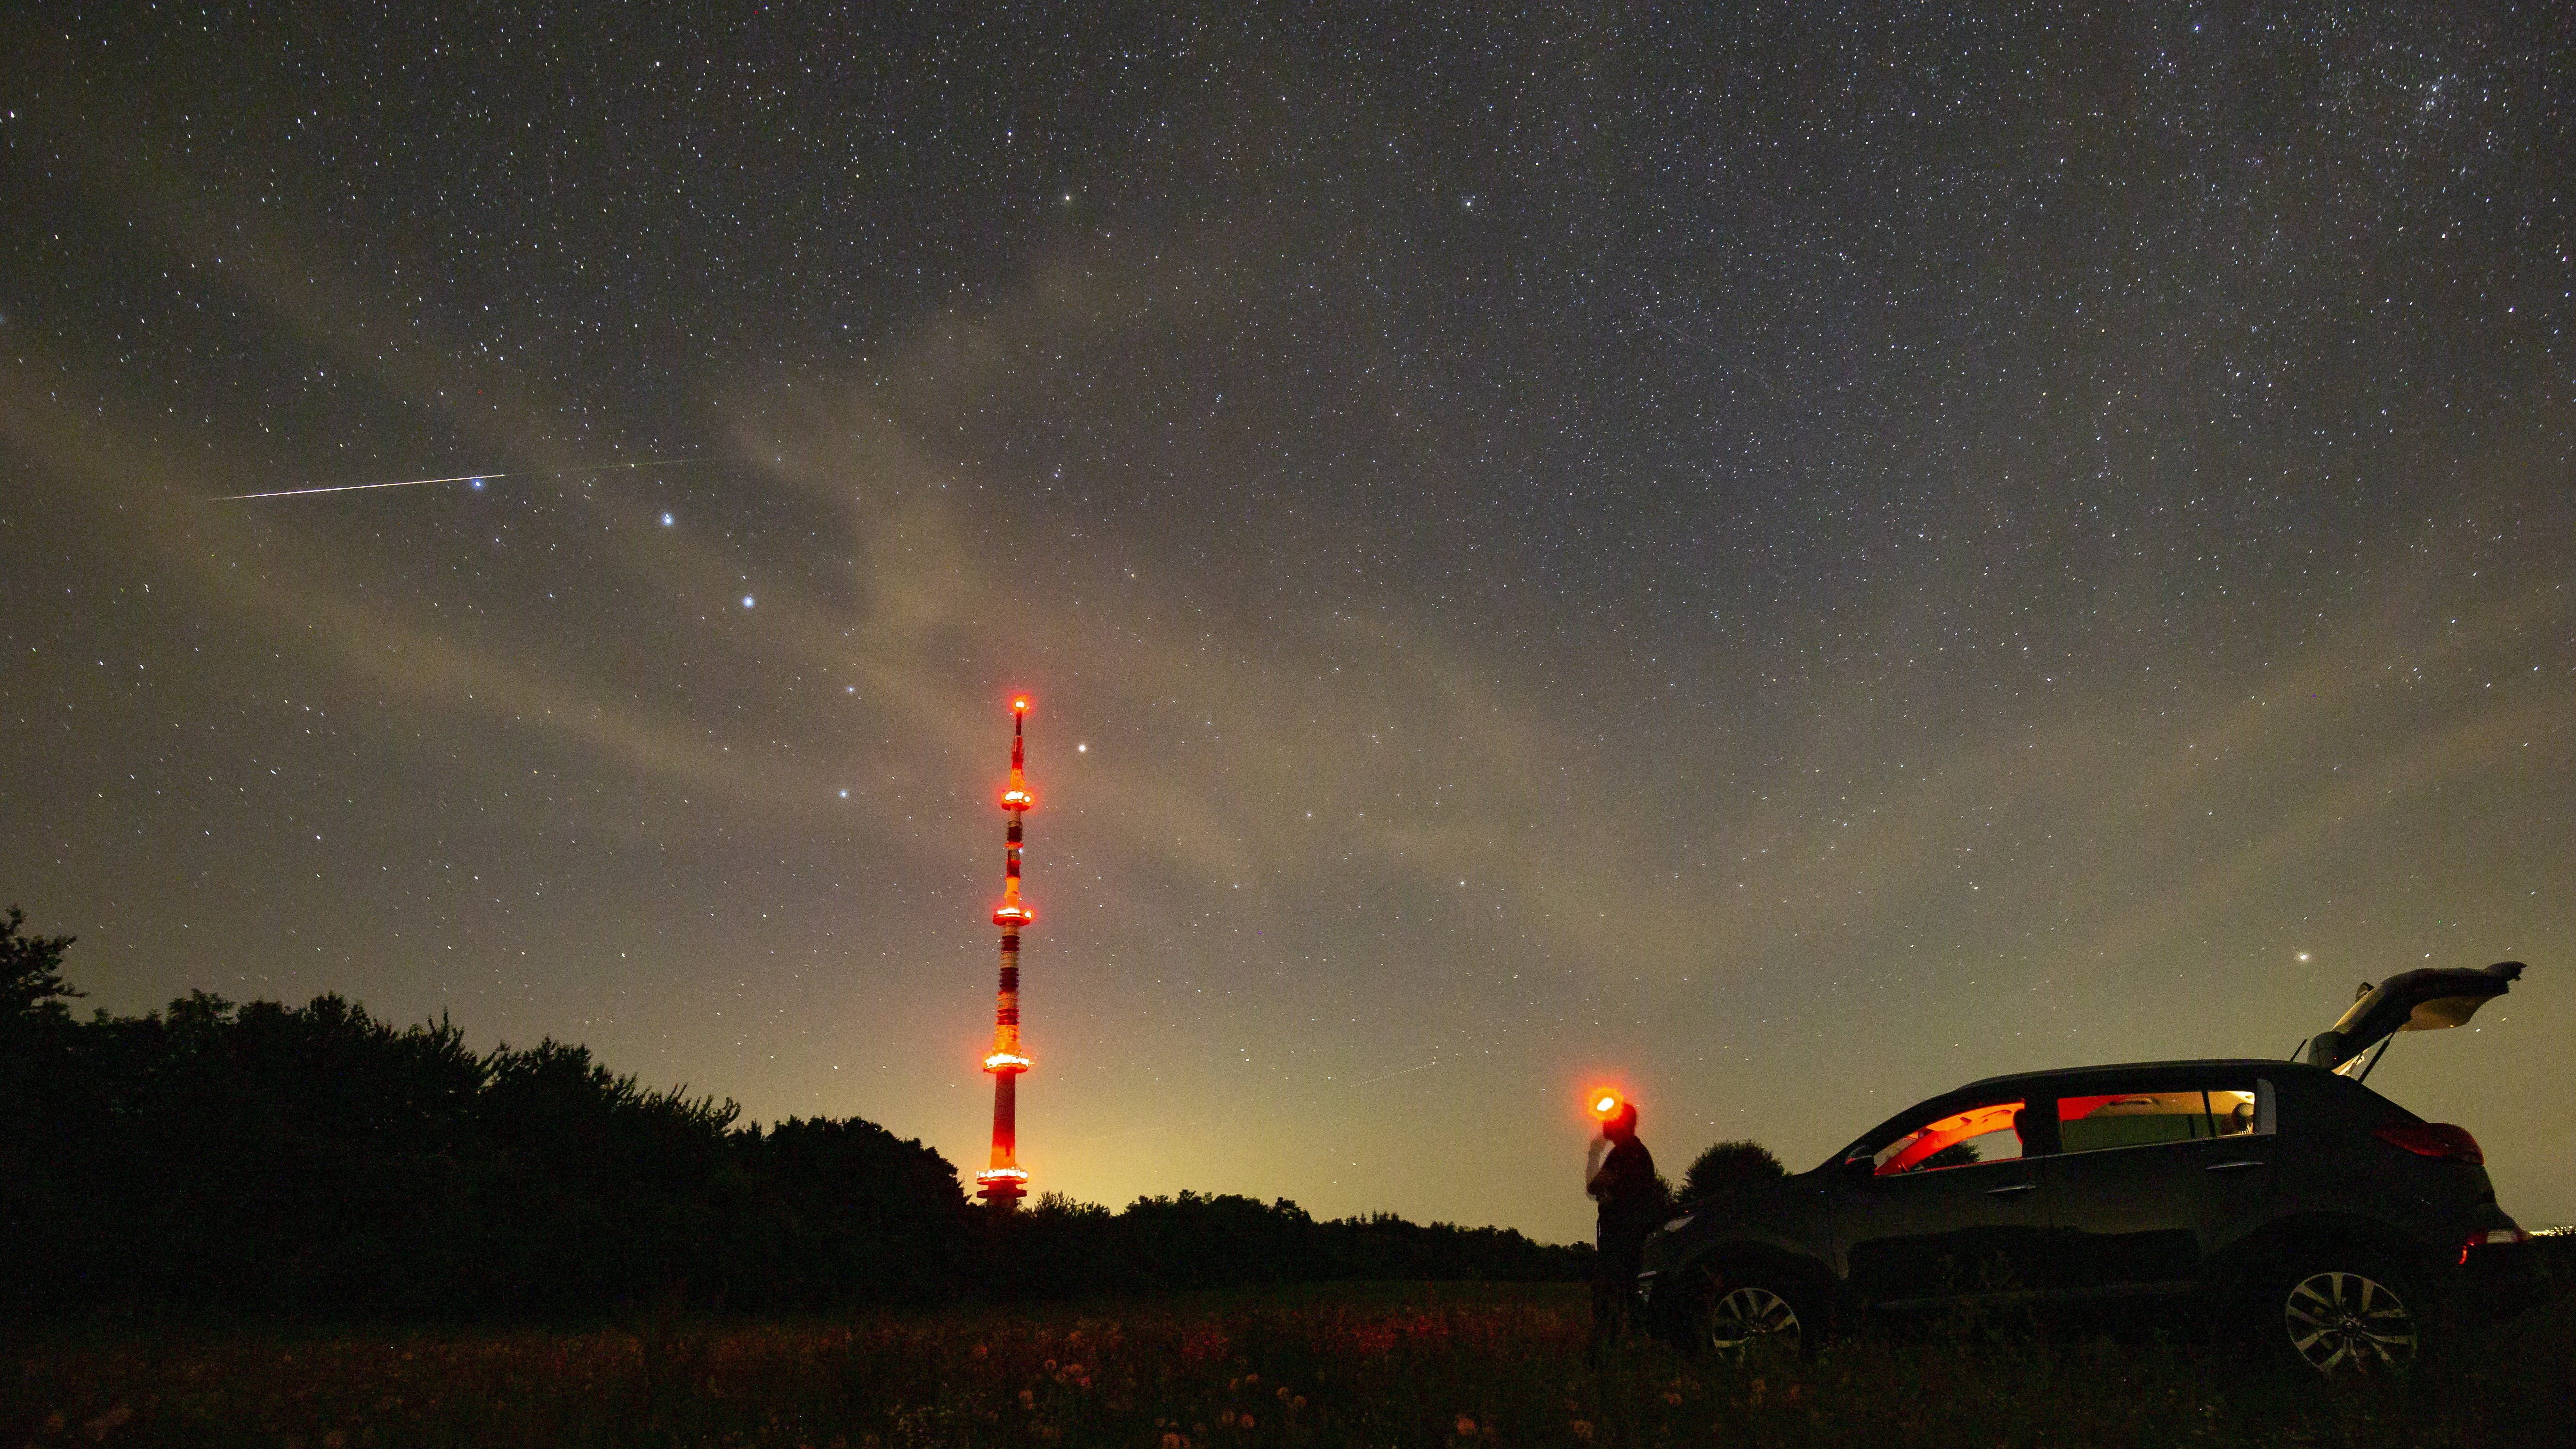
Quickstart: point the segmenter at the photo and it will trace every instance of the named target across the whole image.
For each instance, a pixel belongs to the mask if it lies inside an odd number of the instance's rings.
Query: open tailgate
[[[2482,968],[2426,968],[2401,973],[2365,990],[2333,1027],[2311,1039],[2306,1062],[2338,1071],[2359,1066],[2363,1053],[2395,1032],[2448,1028],[2465,1024],[2483,1003],[2505,993],[2525,968],[2520,962],[2501,962]]]

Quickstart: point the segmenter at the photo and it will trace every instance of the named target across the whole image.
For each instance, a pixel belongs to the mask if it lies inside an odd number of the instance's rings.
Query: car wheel
[[[2368,1257],[2308,1259],[2277,1277],[2267,1310],[2269,1333],[2297,1364],[2326,1377],[2403,1374],[2414,1365],[2422,1344],[2425,1295],[2405,1279]]]
[[[1711,1283],[1699,1312],[1694,1346],[1725,1362],[1742,1365],[1801,1358],[1813,1355],[1823,1327],[1813,1314],[1801,1312],[1804,1295],[1793,1286],[1762,1275],[1722,1278]]]

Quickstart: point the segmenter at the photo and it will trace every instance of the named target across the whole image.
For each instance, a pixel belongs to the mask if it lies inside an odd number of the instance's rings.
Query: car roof
[[[1954,1092],[1968,1092],[2042,1080],[2102,1074],[2188,1070],[2220,1072],[2238,1072],[2257,1069],[2268,1072],[2322,1073],[2322,1069],[2281,1058],[2235,1058],[2227,1059],[2190,1059],[2075,1066],[1994,1076],[1973,1081],[1956,1088]]]

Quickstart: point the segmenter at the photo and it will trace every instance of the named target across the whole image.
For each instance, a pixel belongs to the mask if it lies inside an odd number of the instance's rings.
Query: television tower
[[[1012,699],[1013,736],[1009,777],[1000,802],[1007,816],[1004,898],[992,917],[1001,930],[999,983],[993,1048],[984,1060],[983,1069],[995,1076],[995,1100],[990,1165],[976,1175],[979,1198],[1008,1213],[1025,1194],[1028,1175],[1015,1160],[1016,1079],[1032,1065],[1023,1051],[1020,1038],[1018,953],[1020,929],[1034,920],[1034,911],[1020,900],[1023,817],[1034,803],[1024,775],[1023,721],[1031,701],[1024,695]]]

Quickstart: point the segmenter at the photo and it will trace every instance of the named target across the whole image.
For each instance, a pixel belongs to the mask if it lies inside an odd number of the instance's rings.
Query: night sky
[[[2557,6],[2113,6],[2102,19],[1896,6],[1612,9],[1520,21],[1426,9],[600,6],[14,6],[0,36],[0,890],[72,948],[86,1007],[343,993],[396,1022],[449,1014],[477,1045],[575,1039],[645,1081],[738,1099],[750,1119],[856,1114],[983,1164],[1010,691],[1032,693],[1022,1153],[1036,1188],[1109,1203],[1187,1188],[1583,1236],[1581,1089],[1622,1081],[1668,1174],[1717,1137],[1754,1136],[1803,1169],[1904,1104],[1985,1074],[2138,1058],[2285,1054],[2387,973],[2522,958],[2532,973],[2469,1030],[2402,1037],[2371,1085],[2483,1141],[2505,1206],[2532,1226],[2576,1217],[2576,338],[2576,30]],[[485,480],[253,501],[227,494],[481,474]]]

